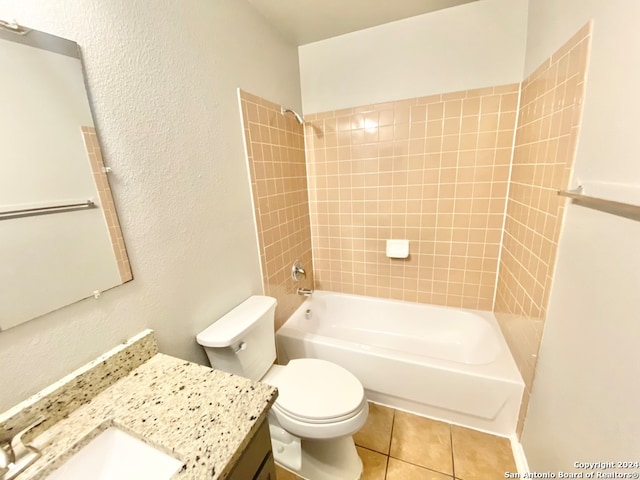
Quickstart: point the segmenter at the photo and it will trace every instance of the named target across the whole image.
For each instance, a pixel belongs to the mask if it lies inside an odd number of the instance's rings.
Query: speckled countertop
[[[98,393],[91,401],[77,408],[66,417],[39,435],[32,442],[44,455],[17,477],[21,480],[43,479],[106,427],[115,425],[184,462],[184,467],[172,478],[181,479],[223,479],[228,475],[266,416],[277,395],[275,388],[223,372],[161,354],[157,354],[112,385]]]

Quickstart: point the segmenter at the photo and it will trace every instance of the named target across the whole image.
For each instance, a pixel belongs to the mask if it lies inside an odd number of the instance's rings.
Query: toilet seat
[[[277,379],[277,385],[279,393],[276,403],[279,410],[300,420],[312,423],[326,423],[348,418],[354,415],[361,406],[364,399],[364,390],[358,379],[345,369],[328,361],[316,359],[296,359],[289,362]]]
[[[329,418],[318,419],[314,419],[303,416],[298,415],[295,413],[287,410],[276,404],[272,407],[281,413],[281,414],[286,415],[292,419],[302,422],[313,424],[325,424],[338,422],[342,421],[347,420],[358,414],[363,407],[366,402],[366,399],[363,399],[361,403],[357,407],[351,411],[343,415],[338,416]]]
[[[316,359],[296,359],[290,361],[288,365],[269,372],[262,381],[277,387],[279,393],[272,410],[282,427],[294,435],[310,438],[328,438],[352,434],[364,425],[368,412],[368,406],[362,385],[356,377],[345,369],[328,361]]]

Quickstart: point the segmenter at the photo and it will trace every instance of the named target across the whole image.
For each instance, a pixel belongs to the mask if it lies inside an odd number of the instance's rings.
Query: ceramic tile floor
[[[370,403],[369,417],[366,424],[354,437],[357,448],[364,465],[362,480],[480,480],[488,480],[504,478],[505,471],[517,472],[509,439],[487,434],[410,414],[390,408]],[[277,467],[277,480],[297,480],[298,476]]]

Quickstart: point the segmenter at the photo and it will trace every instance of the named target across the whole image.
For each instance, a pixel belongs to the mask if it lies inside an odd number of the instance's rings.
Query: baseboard
[[[525,454],[524,450],[516,435],[510,437],[513,456],[515,461],[518,472],[522,475],[530,472],[527,460]]]

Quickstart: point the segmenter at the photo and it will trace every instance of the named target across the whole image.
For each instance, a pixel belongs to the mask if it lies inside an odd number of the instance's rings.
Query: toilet
[[[307,480],[357,480],[362,472],[362,462],[358,456],[352,436],[364,425],[368,414],[368,405],[362,385],[356,377],[345,369],[328,361],[316,359],[296,359],[283,366],[273,364],[276,358],[274,324],[276,299],[266,296],[252,296],[226,314],[197,336],[198,343],[203,346],[212,366],[218,369],[277,387],[279,394],[269,413],[268,419],[275,463]]]

